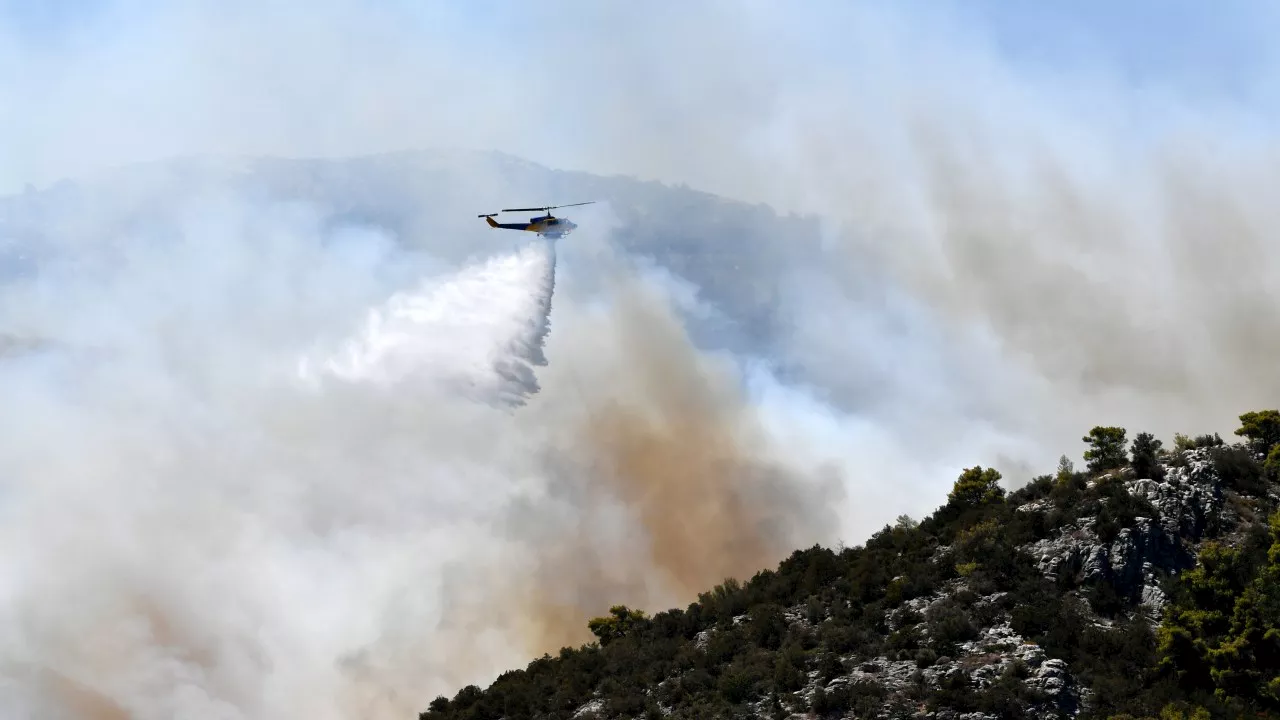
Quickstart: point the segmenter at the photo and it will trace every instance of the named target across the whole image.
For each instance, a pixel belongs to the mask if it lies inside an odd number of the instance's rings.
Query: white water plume
[[[548,363],[543,352],[555,279],[555,251],[553,243],[534,243],[510,255],[499,256],[446,277],[429,278],[413,291],[396,294],[381,307],[371,310],[362,331],[325,358],[303,357],[299,371],[304,379],[315,381],[325,375],[348,381],[391,386],[411,379],[490,404],[523,405],[526,397],[540,390],[533,367]]]

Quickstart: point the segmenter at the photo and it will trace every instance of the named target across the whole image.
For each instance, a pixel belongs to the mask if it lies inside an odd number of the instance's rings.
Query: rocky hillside
[[[687,607],[650,615],[621,605],[589,624],[599,641],[535,660],[525,669],[503,674],[485,691],[473,685],[431,703],[421,720],[559,718],[855,717],[860,718],[1280,718],[1280,412],[1244,413],[1236,443],[1213,436],[1176,437],[1171,449],[1144,432],[1131,439],[1123,428],[1096,427],[1085,437],[1087,468],[1077,471],[1064,457],[1057,470],[1007,494],[996,471],[975,466],[961,474],[943,506],[920,523],[904,516],[857,547],[834,551],[819,547],[797,551],[776,569],[761,571],[745,583],[729,579]]]

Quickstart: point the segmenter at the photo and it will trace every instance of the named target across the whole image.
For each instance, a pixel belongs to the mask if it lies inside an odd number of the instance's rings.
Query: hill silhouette
[[[1171,448],[1144,432],[1131,437],[1122,427],[1096,427],[1085,437],[1087,468],[1077,471],[1064,456],[1056,474],[1039,476],[1015,492],[1005,493],[999,472],[978,466],[963,471],[943,505],[919,523],[904,516],[856,548],[806,548],[748,579],[728,578],[687,606],[649,614],[646,609],[615,606],[589,623],[595,642],[535,659],[526,668],[505,673],[485,689],[472,685],[431,703],[419,720],[514,720],[530,718],[670,718],[836,716],[864,718],[1222,718],[1280,717],[1280,413],[1270,410],[1241,414],[1240,442],[1228,443],[1219,436],[1176,437]]]
[[[194,197],[223,193],[284,203],[301,203],[321,210],[325,227],[370,223],[386,229],[404,247],[421,248],[446,261],[459,262],[507,250],[529,238],[513,232],[493,231],[474,215],[504,208],[599,199],[606,209],[573,208],[562,213],[580,218],[595,211],[595,226],[608,226],[612,243],[625,253],[650,261],[697,287],[700,295],[723,312],[718,318],[705,319],[692,329],[704,345],[766,353],[778,339],[776,301],[782,269],[820,248],[821,236],[816,218],[779,215],[768,207],[730,200],[688,188],[632,178],[553,169],[502,152],[421,150],[344,158],[245,158],[193,157],[127,166],[81,179],[59,181],[47,189],[0,198],[0,276],[36,267],[43,254],[63,251],[47,243],[48,230],[80,215],[105,216],[103,231],[156,233],[155,220],[173,216],[182,203]]]

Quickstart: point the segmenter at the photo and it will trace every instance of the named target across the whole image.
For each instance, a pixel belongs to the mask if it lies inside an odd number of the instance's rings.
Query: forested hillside
[[[1131,437],[1123,427],[1094,427],[1085,438],[1087,467],[1078,471],[1064,456],[1056,473],[1035,478],[1015,492],[1006,494],[997,471],[977,466],[963,471],[940,509],[920,522],[903,516],[856,548],[807,548],[747,580],[728,579],[685,608],[649,613],[618,605],[588,624],[598,641],[542,658],[501,676],[487,689],[471,686],[432,702],[421,720],[625,717],[672,718],[829,716],[899,718],[1211,718],[1280,717],[1280,411],[1243,413],[1236,438],[1175,436],[1171,448],[1145,432]]]

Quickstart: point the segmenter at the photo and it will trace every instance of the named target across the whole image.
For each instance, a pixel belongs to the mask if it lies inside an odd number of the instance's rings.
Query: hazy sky
[[[110,164],[188,152],[328,154],[456,144],[509,150],[552,165],[637,172],[716,185],[716,173],[687,167],[680,159],[703,164],[720,149],[747,154],[767,128],[790,115],[792,101],[813,109],[815,92],[870,121],[891,112],[886,88],[931,80],[974,95],[975,105],[996,100],[1011,87],[1094,118],[1129,117],[1136,128],[1171,120],[1168,104],[1175,101],[1202,113],[1272,113],[1276,7],[1267,3],[1108,2],[767,2],[756,0],[625,2],[570,2],[351,0],[168,3],[149,0],[64,0],[42,3],[5,0],[0,9],[0,187],[9,190]],[[642,160],[613,147],[629,140],[646,145]],[[715,147],[716,135],[699,128],[719,124],[733,147]]]
[[[1169,439],[1173,431],[1228,431],[1245,405],[1280,401],[1270,365],[1273,349],[1272,227],[1280,223],[1267,190],[1275,173],[1275,4],[1235,2],[966,2],[809,0],[597,1],[225,0],[83,0],[43,3],[0,3],[0,189],[16,191],[116,165],[183,154],[334,155],[449,146],[506,150],[550,165],[653,177],[849,222],[807,276],[797,269],[791,352],[835,391],[871,381],[847,377],[851,357],[897,370],[884,399],[914,429],[925,407],[934,407],[929,443],[945,443],[951,426],[980,417],[1014,436],[1036,435],[1032,463],[1080,450],[1078,436],[1096,421],[1141,426]],[[907,314],[909,330],[891,339],[876,330],[875,302]],[[871,276],[893,295],[876,299],[864,289]]]
[[[961,366],[972,397],[949,396],[937,429],[967,418],[973,405],[1018,433],[1040,433],[1039,457],[1080,450],[1076,438],[1094,422],[1137,423],[1168,438],[1173,431],[1229,430],[1246,403],[1280,401],[1272,375],[1272,229],[1279,222],[1268,194],[1277,150],[1273,3],[1086,2],[83,0],[0,4],[0,189],[19,190],[119,164],[185,154],[343,155],[446,145],[499,149],[557,166],[672,180],[781,208],[820,212],[851,223],[800,286],[792,349],[838,387],[849,355],[881,353],[930,377],[903,372],[892,395],[911,416],[924,395],[898,400],[897,390],[935,388],[946,396]],[[869,274],[899,295],[940,337],[925,344],[857,334],[869,306],[852,291]],[[958,350],[956,337],[981,338],[985,350]]]

